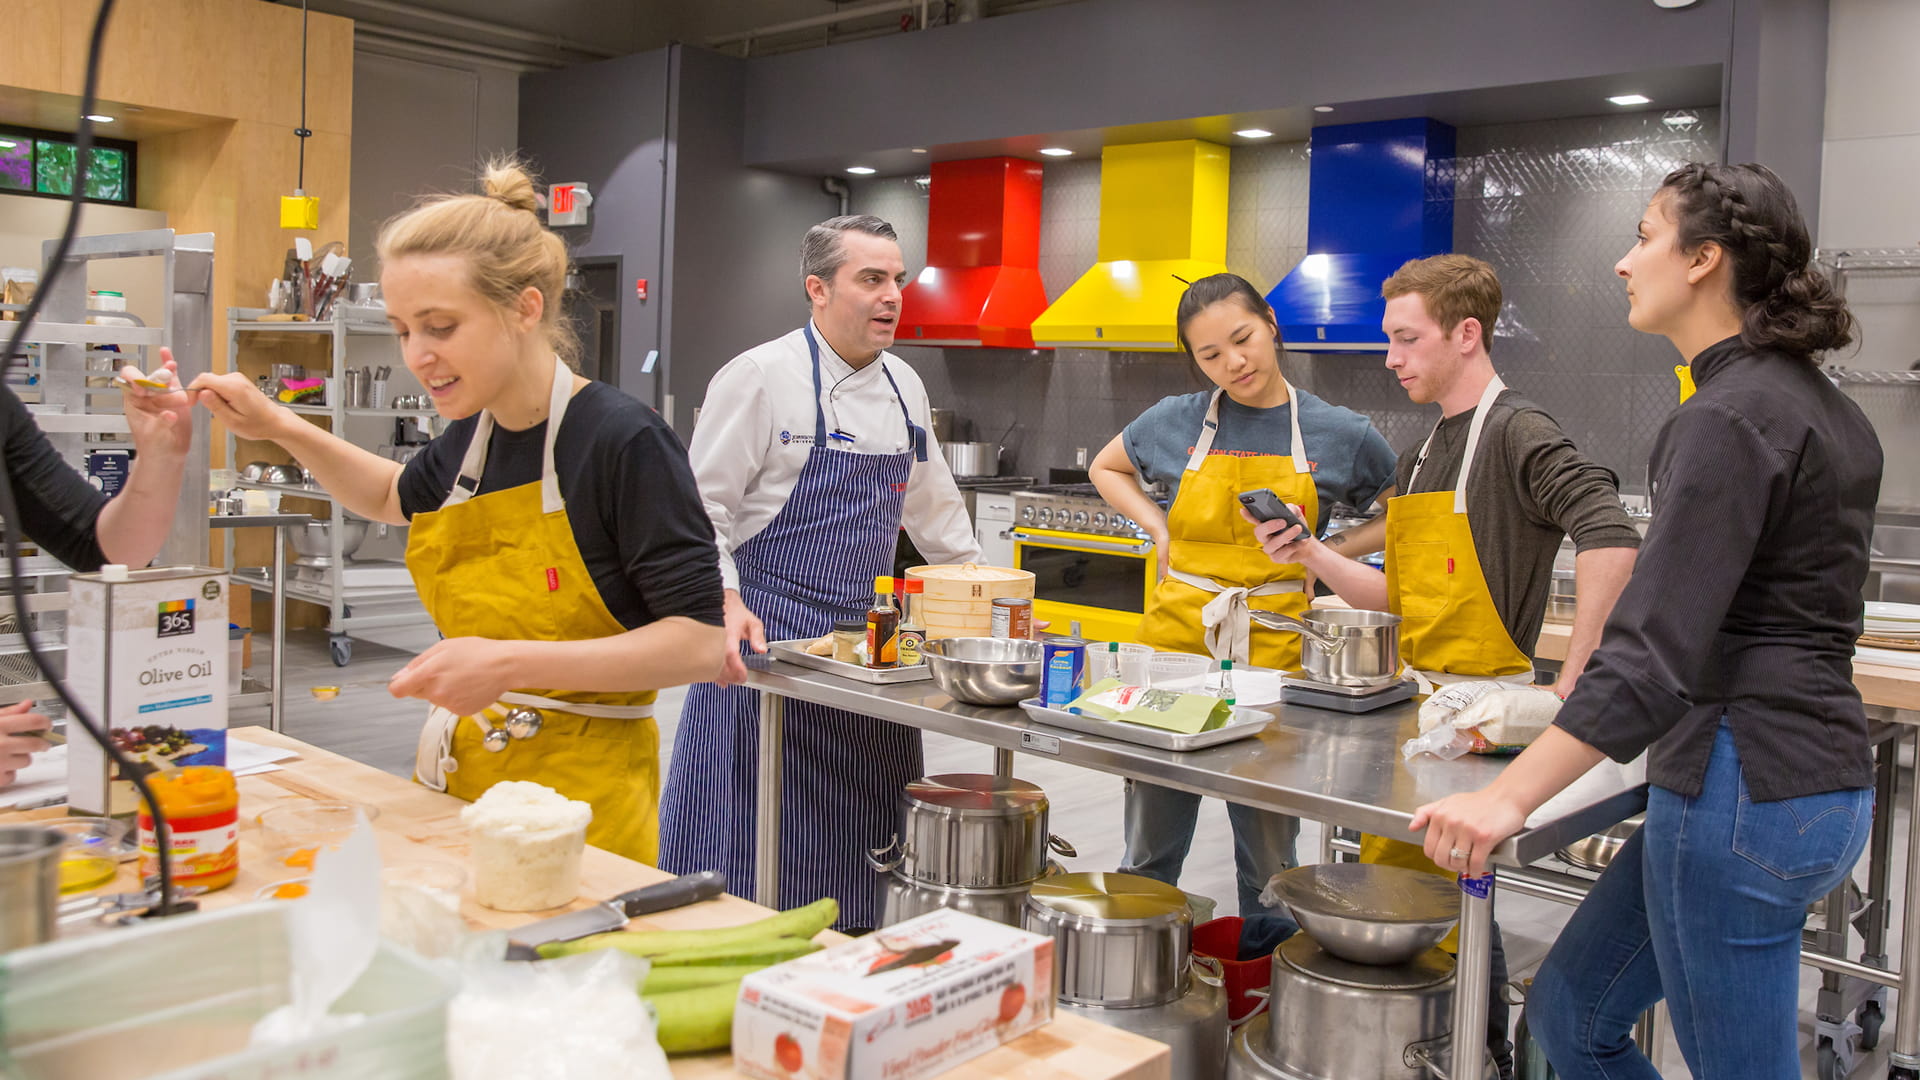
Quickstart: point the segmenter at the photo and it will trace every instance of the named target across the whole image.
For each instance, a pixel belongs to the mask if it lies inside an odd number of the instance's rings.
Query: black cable
[[[296,133],[299,149],[296,191],[304,195],[304,164],[305,142],[312,134],[307,123],[308,9],[307,0],[302,0],[301,72],[300,83],[300,121]]]
[[[18,516],[9,472],[0,464],[0,540],[4,545],[10,579],[7,584],[22,639],[29,655],[69,711],[69,715],[106,753],[119,773],[129,779],[148,806],[154,820],[159,872],[159,901],[149,914],[163,915],[174,913],[170,826],[149,784],[133,760],[115,745],[109,733],[87,714],[63,680],[54,674],[33,632],[20,561],[20,542],[15,538]],[[57,279],[65,272],[85,199],[85,185],[93,139],[93,116],[97,103],[97,87],[106,27],[116,0],[101,0],[91,34],[80,109],[82,118],[75,136],[75,167],[67,219],[39,287],[22,312],[0,361],[0,384],[22,351],[22,344]]]

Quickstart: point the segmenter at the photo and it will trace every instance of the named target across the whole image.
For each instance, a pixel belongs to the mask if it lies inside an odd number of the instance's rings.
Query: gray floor
[[[355,639],[351,665],[335,669],[328,657],[324,632],[293,631],[288,646],[286,733],[400,776],[409,776],[424,704],[393,699],[385,690],[386,678],[435,638],[430,630],[387,632],[375,640]],[[1016,760],[1016,774],[1046,789],[1052,806],[1050,828],[1078,848],[1079,858],[1064,861],[1074,870],[1114,869],[1122,856],[1120,778],[1024,754]],[[1232,840],[1223,805],[1211,800],[1204,805],[1181,885],[1190,892],[1221,900],[1221,914],[1233,913]],[[1528,978],[1540,963],[1571,908],[1508,894],[1498,910],[1515,979]],[[944,736],[927,735],[926,750],[928,773],[990,770],[992,753],[985,747]],[[1803,968],[1801,1028],[1804,1076],[1813,1077],[1813,1004],[1820,983],[1816,972]],[[670,754],[683,691],[663,693],[657,709],[664,753]],[[1852,1075],[1863,1078],[1884,1076],[1892,1037],[1890,1023],[1879,1050],[1861,1056]],[[1660,1061],[1663,1076],[1677,1079],[1691,1076],[1669,1031]],[[1317,825],[1303,826],[1299,849],[1304,859],[1315,859],[1319,841]],[[311,686],[341,685],[341,696],[327,703],[312,699]],[[234,724],[264,723],[264,710],[235,713]],[[1896,816],[1896,856],[1904,850],[1906,813]],[[1904,874],[1895,874],[1895,911],[1904,892]],[[256,650],[256,671],[264,671],[265,649]],[[1898,955],[1897,929],[1892,954]]]

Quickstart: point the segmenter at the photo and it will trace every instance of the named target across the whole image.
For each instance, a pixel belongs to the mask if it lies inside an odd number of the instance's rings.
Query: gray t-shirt
[[[1517,647],[1532,656],[1549,598],[1554,560],[1563,536],[1572,536],[1578,551],[1615,547],[1638,548],[1641,538],[1619,501],[1616,477],[1608,470],[1584,457],[1548,414],[1513,391],[1504,390],[1490,407],[1467,491],[1467,514],[1476,552],[1497,612]],[[1410,494],[1454,489],[1475,409],[1442,420],[1416,482],[1408,486],[1421,447],[1418,443],[1401,456],[1396,469],[1396,490]]]
[[[1324,531],[1334,502],[1365,509],[1393,481],[1394,455],[1389,444],[1364,414],[1331,404],[1295,387],[1292,392],[1300,408],[1301,432],[1318,495],[1317,531]],[[1202,428],[1212,391],[1163,398],[1125,427],[1122,444],[1136,470],[1146,481],[1166,483],[1173,498]],[[1242,406],[1223,394],[1212,455],[1257,456],[1290,456],[1292,403],[1265,409]]]

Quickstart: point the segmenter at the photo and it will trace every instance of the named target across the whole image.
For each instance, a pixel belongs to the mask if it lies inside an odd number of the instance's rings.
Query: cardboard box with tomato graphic
[[[768,1080],[911,1080],[936,1075],[1052,1020],[1053,940],[961,912],[941,909],[820,952],[747,976],[735,1011],[732,1038],[735,1067],[745,1075]]]

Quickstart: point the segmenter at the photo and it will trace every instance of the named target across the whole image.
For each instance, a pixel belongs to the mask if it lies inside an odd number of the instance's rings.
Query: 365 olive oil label
[[[137,769],[152,771],[167,765],[225,765],[228,712],[228,578],[225,572],[198,566],[127,571],[114,568],[71,578],[68,620],[68,679],[82,707],[104,728]],[[73,813],[129,815],[138,804],[130,778],[117,774],[104,750],[75,731],[69,742],[69,805]]]

